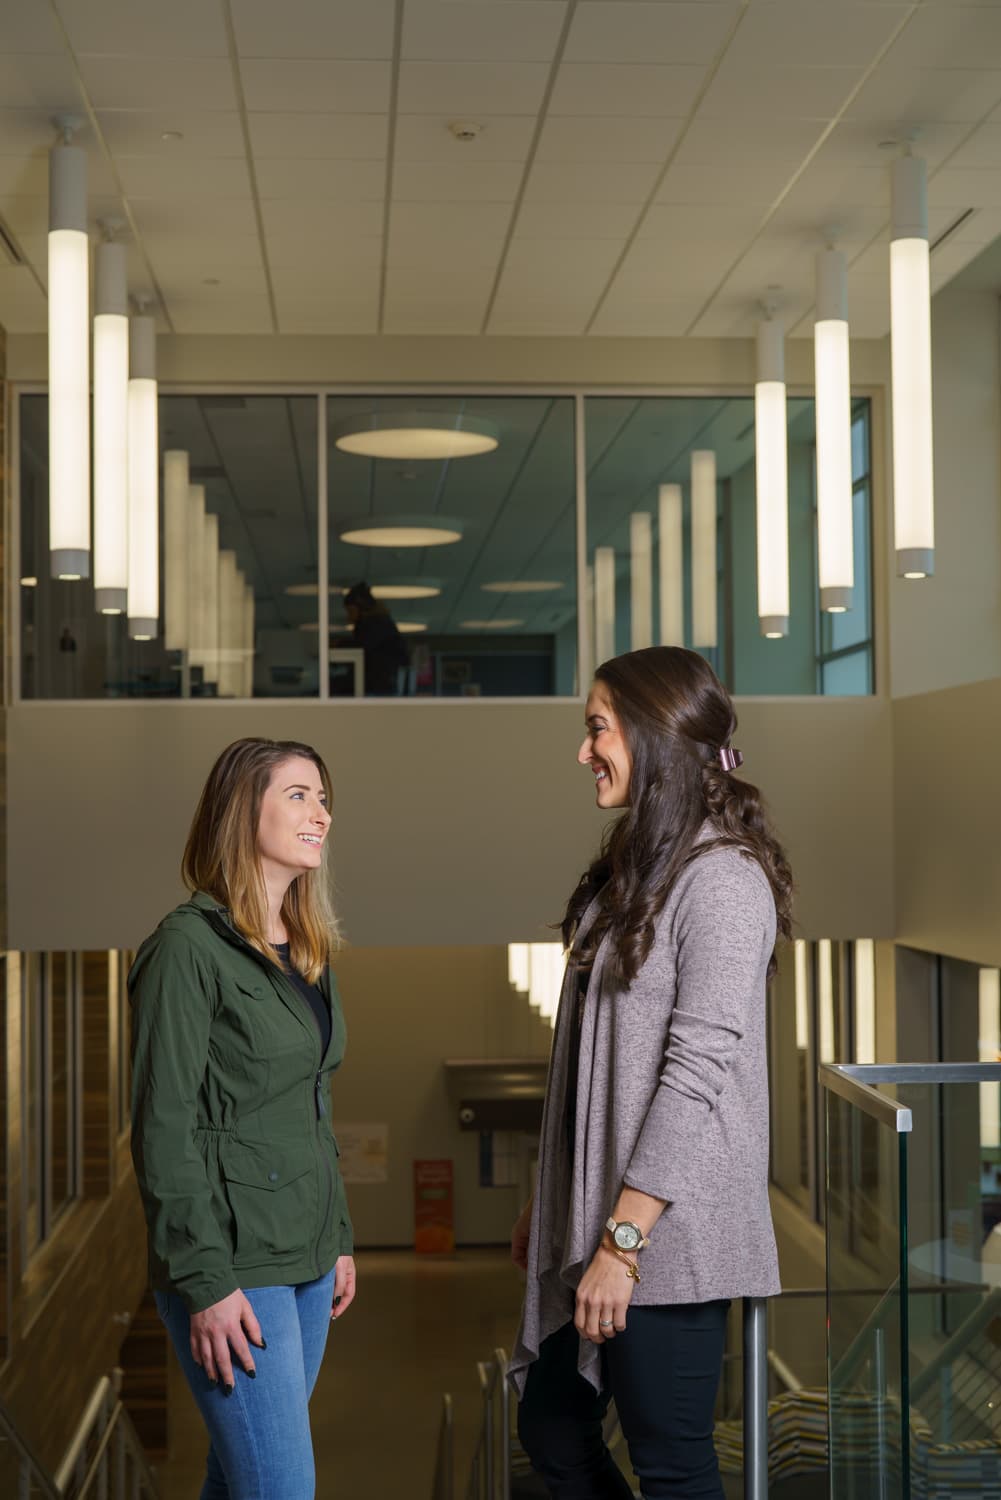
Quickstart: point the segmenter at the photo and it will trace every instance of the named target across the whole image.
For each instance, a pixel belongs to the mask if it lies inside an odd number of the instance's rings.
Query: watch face
[[[628,1222],[620,1222],[614,1232],[613,1239],[618,1248],[629,1251],[637,1248],[640,1242],[641,1236],[637,1226]]]

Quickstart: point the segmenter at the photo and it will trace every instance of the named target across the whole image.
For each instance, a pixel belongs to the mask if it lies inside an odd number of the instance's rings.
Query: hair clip
[[[743,764],[744,757],[740,750],[729,746],[722,746],[719,751],[719,762],[724,771],[731,772]]]

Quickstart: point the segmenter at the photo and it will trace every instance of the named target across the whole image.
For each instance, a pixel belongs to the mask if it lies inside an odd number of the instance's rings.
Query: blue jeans
[[[251,1380],[233,1357],[235,1390],[225,1397],[222,1385],[214,1387],[191,1356],[189,1338],[190,1317],[179,1295],[156,1292],[156,1304],[211,1438],[206,1477],[199,1500],[314,1500],[315,1474],[308,1406],[324,1352],[331,1317],[334,1271],[321,1278],[301,1285],[267,1287],[245,1291],[259,1322],[266,1349],[252,1348],[257,1377]]]

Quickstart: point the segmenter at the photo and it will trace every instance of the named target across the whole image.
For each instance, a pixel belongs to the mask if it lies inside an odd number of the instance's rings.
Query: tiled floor
[[[317,1500],[348,1500],[360,1495],[375,1500],[430,1500],[442,1393],[452,1393],[455,1413],[457,1494],[462,1497],[481,1412],[475,1365],[499,1346],[510,1348],[520,1309],[522,1281],[502,1250],[473,1250],[443,1259],[419,1257],[407,1251],[358,1254],[359,1292],[354,1306],[333,1331],[311,1406],[318,1475]],[[200,1419],[175,1362],[171,1372],[170,1406],[171,1460],[158,1466],[162,1500],[198,1500],[206,1445]]]

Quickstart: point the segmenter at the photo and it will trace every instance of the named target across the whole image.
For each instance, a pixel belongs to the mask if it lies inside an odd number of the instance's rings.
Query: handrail
[[[442,1411],[439,1428],[432,1500],[454,1500],[454,1415],[451,1395],[446,1393],[442,1399]]]
[[[78,1500],[99,1494],[103,1500],[137,1500],[142,1493],[156,1500],[158,1492],[141,1443],[120,1395],[122,1372],[118,1369],[98,1380],[54,1476],[49,1474],[27,1440],[20,1434],[10,1413],[0,1401],[0,1433],[11,1443],[19,1459],[18,1494],[39,1494],[46,1500],[61,1500],[69,1495]],[[127,1483],[127,1469],[131,1463],[131,1483]],[[110,1463],[112,1446],[114,1463]]]
[[[913,1125],[911,1109],[879,1093],[863,1080],[865,1076],[873,1083],[904,1082],[912,1080],[893,1077],[877,1077],[872,1075],[893,1072],[898,1070],[878,1068],[871,1065],[847,1065],[821,1064],[817,1070],[820,1086],[842,1097],[882,1124],[900,1133],[911,1132]],[[1001,1065],[997,1070],[997,1078],[1001,1082]]]

